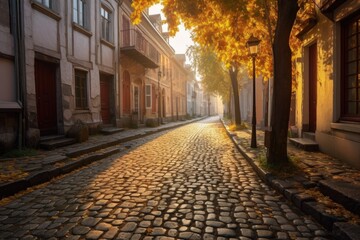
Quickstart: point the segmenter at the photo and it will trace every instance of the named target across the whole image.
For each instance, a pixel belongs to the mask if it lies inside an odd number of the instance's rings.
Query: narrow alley
[[[56,239],[60,238],[75,239],[256,239],[325,239],[331,238],[325,230],[311,219],[298,211],[258,178],[253,170],[234,146],[217,117],[213,117],[172,130],[153,135],[137,141],[130,149],[100,161],[48,184],[41,188],[22,196],[8,204],[0,207],[0,239],[8,238],[35,239]]]

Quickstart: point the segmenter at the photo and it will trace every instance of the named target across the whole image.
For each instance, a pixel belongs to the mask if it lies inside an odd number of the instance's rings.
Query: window
[[[11,28],[10,27],[10,17],[9,6],[10,2],[8,1],[2,1],[4,0],[0,1],[0,12],[3,14],[0,14],[0,25]]]
[[[86,109],[88,108],[87,93],[87,72],[85,71],[79,70],[75,70],[75,90],[76,108],[79,109]]]
[[[152,106],[152,91],[151,84],[146,84],[145,87],[145,100],[146,108],[151,108]]]
[[[35,1],[52,10],[56,9],[55,8],[55,1],[57,0],[37,0]]]
[[[134,100],[134,110],[132,110],[136,113],[140,112],[139,111],[139,88],[138,86],[134,86],[134,94],[133,92]]]
[[[112,40],[111,31],[111,12],[103,7],[101,7],[101,21],[102,35],[101,35],[103,39],[110,42]]]
[[[85,28],[87,27],[87,5],[87,1],[85,0],[73,0],[73,22]]]
[[[343,61],[342,94],[342,118],[345,120],[360,121],[360,12],[356,16],[343,23],[343,29],[344,29],[342,41],[343,41]]]
[[[154,84],[152,86],[152,94],[153,92],[152,97],[152,104],[153,102],[152,107],[152,112],[155,113],[156,111],[156,104],[157,106],[156,99],[156,95],[159,93],[156,93],[156,88]]]

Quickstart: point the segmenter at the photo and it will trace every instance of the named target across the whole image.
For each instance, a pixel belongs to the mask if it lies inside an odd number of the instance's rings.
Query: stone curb
[[[238,143],[235,138],[236,135],[230,132],[226,126],[225,122],[222,119],[221,121],[228,135],[236,147],[252,167],[259,177],[265,182],[291,202],[303,212],[311,216],[325,228],[329,231],[331,231],[336,240],[360,240],[360,226],[346,222],[345,218],[329,214],[324,210],[326,209],[324,205],[318,202],[312,197],[304,193],[293,187],[293,183],[276,178],[275,176],[258,166],[253,159],[253,154],[248,152],[245,148]]]
[[[59,167],[50,167],[44,170],[39,171],[32,174],[23,179],[18,180],[6,183],[0,185],[0,200],[6,197],[14,195],[26,189],[49,181],[54,178],[71,172],[79,168],[108,157],[121,151],[119,148],[115,148],[106,151],[103,153],[95,153],[95,154],[83,157],[75,161],[68,162],[64,165]],[[101,149],[108,148],[116,145],[122,143],[137,139],[171,129],[184,126],[188,124],[202,120],[207,117],[202,117],[172,126],[146,131],[142,134],[136,134],[122,138],[105,142],[88,147],[85,147],[69,151],[65,155],[67,156],[63,159],[66,161],[70,158],[78,157],[86,153],[89,153],[97,151]]]

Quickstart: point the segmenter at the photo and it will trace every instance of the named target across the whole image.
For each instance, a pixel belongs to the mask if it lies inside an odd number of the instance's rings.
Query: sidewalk
[[[315,219],[328,230],[333,232],[334,236],[338,239],[344,240],[349,239],[360,239],[360,171],[353,168],[321,152],[306,152],[288,144],[288,153],[293,163],[283,169],[270,169],[266,164],[266,149],[264,146],[264,132],[257,130],[257,137],[258,149],[250,148],[251,130],[246,129],[242,130],[231,131],[227,123],[223,121],[225,127],[229,136],[239,150],[262,179],[270,185],[301,210]]]
[[[14,158],[0,159],[0,200],[6,197],[13,195],[30,187],[50,181],[53,178],[70,172],[81,167],[109,156],[122,151],[128,147],[125,143],[132,140],[137,139],[163,131],[182,126],[203,119],[203,117],[185,121],[171,122],[157,127],[149,128],[149,127],[134,129],[130,129],[111,135],[98,135],[90,136],[88,141],[83,143],[79,143],[49,151],[41,150],[37,150],[38,155],[29,157]]]

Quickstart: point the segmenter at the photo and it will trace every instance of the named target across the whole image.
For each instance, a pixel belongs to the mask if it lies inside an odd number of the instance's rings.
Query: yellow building
[[[331,1],[316,1],[318,7],[313,18],[306,22],[298,36],[302,41],[302,47],[298,57],[302,60],[297,62],[297,69],[300,74],[297,80],[299,84],[296,93],[296,125],[301,136],[306,132],[313,132],[321,150],[360,169],[360,2],[355,0],[340,1],[334,0]]]

